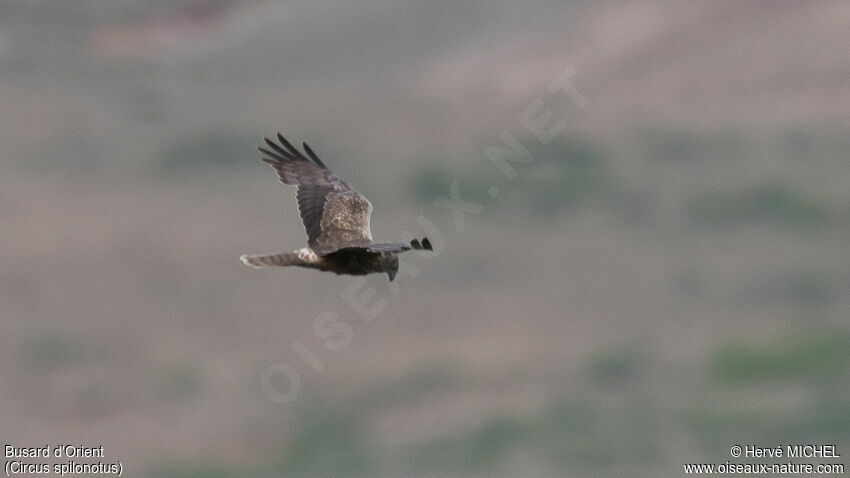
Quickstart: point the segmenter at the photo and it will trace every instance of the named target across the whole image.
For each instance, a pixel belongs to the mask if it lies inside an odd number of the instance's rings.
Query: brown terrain
[[[282,6],[269,2],[115,2],[101,9],[87,3],[13,2],[0,6],[0,138],[0,427],[3,444],[105,446],[105,462],[120,460],[130,476],[676,476],[690,462],[724,462],[733,444],[831,443],[850,455],[850,249],[850,4],[843,2],[615,2],[561,6],[541,0],[520,11],[509,2],[424,7],[358,2],[337,6]],[[382,241],[434,234],[417,219],[433,224],[442,240],[435,253],[407,256],[416,276],[400,273],[392,290],[382,274],[364,280],[294,269],[253,271],[239,263],[240,253],[293,251],[306,243],[291,189],[280,185],[252,147],[278,129],[295,141],[307,141],[331,168],[374,202],[373,235]],[[508,132],[528,148],[532,159],[508,179],[486,158],[487,147],[505,146],[501,133]],[[279,404],[263,390],[263,372],[283,362],[296,371],[301,383],[294,401]],[[521,115],[537,100],[567,127],[545,145],[524,128]],[[458,228],[451,211],[434,204],[456,180],[463,199],[482,206]],[[323,313],[350,327],[351,342],[315,333]],[[548,87],[566,68],[585,105]],[[371,319],[359,311],[383,298],[386,305]],[[277,374],[270,386],[284,392],[290,385]]]

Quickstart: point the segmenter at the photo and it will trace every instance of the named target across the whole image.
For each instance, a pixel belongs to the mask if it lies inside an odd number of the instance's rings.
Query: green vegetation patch
[[[672,127],[667,128],[648,128],[641,131],[638,137],[645,155],[649,158],[672,162],[680,162],[698,160],[709,158],[732,158],[739,157],[741,153],[748,146],[747,141],[742,135],[730,130],[724,130],[706,133]]]
[[[712,356],[712,376],[719,383],[736,383],[769,380],[792,379],[829,378],[845,375],[850,364],[850,337],[845,333],[826,334],[826,333],[801,332],[767,343],[758,343],[738,341],[718,346]]]
[[[256,151],[254,142],[244,137],[230,133],[216,131],[181,137],[172,143],[165,146],[162,151],[157,172],[163,174],[192,171],[205,171],[211,168],[236,165],[259,159],[259,155]]]
[[[434,363],[412,371],[406,375],[381,382],[372,386],[359,398],[357,407],[363,410],[381,409],[390,406],[403,405],[422,397],[434,391],[449,389],[458,385],[460,381],[454,368],[450,364]]]
[[[24,361],[35,367],[51,370],[72,364],[85,358],[85,352],[84,348],[66,336],[48,332],[34,336],[26,344],[23,351]]]
[[[366,445],[363,426],[360,416],[360,410],[353,408],[336,407],[328,405],[314,408],[301,414],[301,418],[292,434],[284,455],[280,468],[284,476],[372,476],[375,470],[376,462],[372,452]]]
[[[531,162],[508,161],[518,174],[512,178],[505,177],[482,153],[481,162],[475,162],[474,167],[464,170],[453,169],[449,162],[428,161],[411,173],[409,182],[417,199],[424,203],[429,203],[438,198],[449,198],[449,186],[456,180],[460,186],[461,197],[466,201],[485,204],[494,200],[494,196],[490,194],[492,185],[498,189],[499,200],[544,215],[575,207],[607,187],[609,182],[602,158],[595,148],[581,141],[563,139],[544,146],[536,140],[527,138],[520,140],[528,149],[531,156]]]
[[[510,416],[497,415],[492,417],[480,425],[466,432],[448,434],[415,446],[409,451],[409,461],[411,468],[422,472],[442,470],[481,470],[493,468],[514,448],[535,438],[536,421]]]
[[[169,401],[181,401],[189,399],[198,395],[203,390],[204,382],[200,370],[196,367],[189,364],[176,364],[163,369],[157,378],[157,387],[160,397]]]
[[[827,398],[813,400],[799,407],[791,413],[786,409],[779,409],[763,404],[758,399],[742,400],[736,405],[727,404],[721,407],[709,407],[704,403],[685,412],[682,418],[683,425],[696,435],[705,445],[708,450],[734,443],[794,443],[801,442],[838,441],[846,439],[850,426],[850,404],[846,403],[846,392],[833,394]]]
[[[149,475],[154,478],[170,478],[174,477],[189,478],[228,478],[240,476],[245,476],[240,473],[236,473],[230,466],[218,465],[206,463],[171,463],[156,467]]]
[[[623,382],[633,378],[644,364],[645,360],[644,354],[632,345],[625,345],[617,348],[606,349],[595,352],[589,359],[586,365],[586,372],[593,379],[598,382],[608,384],[614,384]]]
[[[706,193],[690,201],[687,207],[688,214],[701,222],[716,226],[725,226],[743,223],[766,222],[805,228],[823,225],[828,220],[828,207],[816,199],[794,191],[788,187],[775,184],[770,184],[729,195]]]

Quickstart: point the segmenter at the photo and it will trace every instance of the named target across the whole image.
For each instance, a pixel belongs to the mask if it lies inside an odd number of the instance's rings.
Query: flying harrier
[[[378,243],[373,242],[370,227],[371,203],[361,194],[352,188],[329,170],[307,144],[302,143],[309,160],[278,132],[279,145],[268,138],[264,138],[268,148],[257,147],[266,156],[261,159],[273,167],[282,183],[297,186],[297,200],[299,212],[307,232],[309,246],[292,252],[266,255],[245,254],[240,257],[244,264],[257,268],[280,266],[296,266],[334,272],[338,274],[361,275],[377,272],[387,272],[390,282],[394,279],[399,267],[398,253],[414,249],[433,250],[428,238],[408,242]]]

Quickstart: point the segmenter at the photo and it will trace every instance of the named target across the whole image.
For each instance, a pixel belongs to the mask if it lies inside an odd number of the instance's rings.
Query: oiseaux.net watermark
[[[260,387],[267,398],[277,403],[289,403],[297,398],[302,388],[301,374],[305,371],[320,373],[325,367],[325,361],[333,354],[343,351],[352,343],[355,333],[354,325],[347,318],[352,312],[363,325],[368,325],[386,309],[392,297],[400,295],[401,289],[399,281],[389,283],[387,292],[380,292],[368,285],[366,277],[357,277],[342,291],[341,298],[345,312],[324,311],[315,317],[312,324],[312,337],[302,337],[291,341],[289,347],[299,357],[298,366],[288,362],[275,362],[265,367],[260,376]],[[556,104],[561,104],[564,97],[583,110],[588,106],[588,100],[572,82],[574,71],[567,67],[550,82],[546,89],[546,94],[532,100],[517,117],[519,136],[509,128],[499,132],[503,144],[487,147],[482,155],[503,175],[504,182],[515,179],[519,173],[514,165],[531,163],[534,158],[528,147],[518,137],[527,137],[541,145],[549,145],[567,126],[566,120],[556,114]],[[399,261],[398,274],[412,278],[422,272],[418,262],[432,259],[440,255],[447,243],[447,234],[427,216],[421,215],[415,219],[423,234],[413,234],[408,231],[402,232],[402,239],[408,241],[416,237],[429,236],[433,246],[433,252],[415,251]],[[463,200],[460,181],[454,179],[448,186],[449,197],[435,199],[432,205],[440,210],[450,212],[454,232],[459,233],[466,229],[466,217],[484,211],[485,204]],[[498,183],[488,187],[488,195],[495,199],[502,191]]]

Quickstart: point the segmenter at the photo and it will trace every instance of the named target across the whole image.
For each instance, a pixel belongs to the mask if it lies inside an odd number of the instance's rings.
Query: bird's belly
[[[357,275],[364,275],[380,271],[379,265],[371,253],[364,253],[340,251],[324,257],[329,266],[329,269],[338,274]]]

